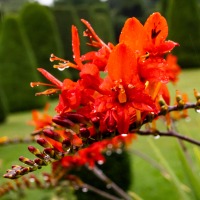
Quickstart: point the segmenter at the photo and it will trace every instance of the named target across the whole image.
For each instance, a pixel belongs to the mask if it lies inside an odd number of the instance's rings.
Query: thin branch
[[[161,165],[149,156],[148,155],[134,149],[133,150],[129,150],[129,152],[133,153],[147,162],[154,167],[159,170],[164,177],[169,180],[170,178],[170,176],[166,169]]]
[[[95,193],[100,195],[101,196],[111,200],[123,200],[119,198],[114,196],[115,195],[112,195],[97,188],[88,184],[84,183],[81,187],[83,188],[81,189],[85,189],[85,188]]]
[[[0,138],[0,146],[2,146],[12,144],[27,143],[31,143],[36,141],[35,137],[31,136],[27,137],[22,137],[12,138],[5,136],[1,137]]]
[[[132,198],[124,191],[116,184],[104,174],[102,170],[101,170],[96,166],[95,165],[92,169],[93,173],[99,178],[103,181],[111,188],[119,195],[126,200],[131,200]]]
[[[160,136],[160,137],[164,136],[169,137],[174,137],[188,142],[194,144],[198,146],[200,146],[200,141],[195,140],[191,138],[180,134],[175,131],[171,130],[166,132],[162,131],[157,131],[159,130],[154,131],[148,130],[142,131],[144,130],[138,130],[136,133],[136,134],[144,136],[149,135],[156,136]]]

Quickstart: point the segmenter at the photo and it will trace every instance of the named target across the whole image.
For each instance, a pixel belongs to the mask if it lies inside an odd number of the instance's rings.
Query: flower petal
[[[168,33],[168,27],[166,19],[162,16],[161,15],[159,12],[156,12],[149,16],[149,17],[145,23],[144,26],[144,28],[147,32],[149,41],[153,42],[156,46],[157,45],[161,43],[164,42],[167,37]]]
[[[138,19],[134,18],[131,18],[127,19],[120,35],[119,41],[120,43],[122,42],[128,44],[134,52],[137,51],[141,54],[143,50],[143,46],[145,42],[144,38],[146,38],[146,33],[143,26]]]
[[[43,68],[39,68],[37,69],[41,74],[42,72],[42,75],[52,83],[57,86],[57,87],[61,89],[63,84],[62,83],[62,82],[57,79],[52,75],[44,69]]]
[[[72,28],[72,48],[74,56],[74,60],[79,67],[82,67],[82,63],[80,57],[80,42],[77,28],[73,25]]]
[[[137,62],[136,57],[132,50],[126,45],[123,43],[117,45],[110,55],[107,66],[108,72],[108,74],[113,81],[117,81],[122,80],[123,83],[126,84],[132,83],[133,77],[133,76],[137,76]]]

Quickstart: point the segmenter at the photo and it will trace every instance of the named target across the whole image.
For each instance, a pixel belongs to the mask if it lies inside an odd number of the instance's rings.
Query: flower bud
[[[53,117],[52,121],[58,125],[68,128],[75,126],[74,125],[74,123],[70,120],[65,117],[62,117],[61,115],[57,115]]]
[[[64,138],[56,132],[55,132],[51,129],[44,129],[43,131],[44,135],[56,141],[61,142],[62,142]]]
[[[44,154],[40,152],[40,150],[32,146],[28,146],[28,150],[33,154],[39,158],[42,159],[46,158],[45,157],[45,155]]]
[[[20,161],[30,166],[34,166],[35,165],[34,161],[33,161],[29,159],[24,157],[25,156],[20,156],[19,159]]]
[[[43,138],[38,138],[37,141],[38,144],[45,148],[53,148],[53,147],[48,141]]]
[[[63,140],[62,145],[62,149],[65,151],[69,151],[71,147],[71,142],[69,138],[67,138]]]
[[[85,127],[81,127],[79,131],[79,133],[81,137],[81,138],[86,139],[90,136],[90,131]]]

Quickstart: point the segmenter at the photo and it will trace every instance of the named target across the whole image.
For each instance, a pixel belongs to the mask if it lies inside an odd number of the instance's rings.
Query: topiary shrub
[[[132,178],[129,177],[133,177],[131,167],[131,159],[130,154],[126,151],[124,151],[120,154],[116,153],[112,153],[111,157],[105,154],[106,160],[106,162],[102,165],[98,165],[98,169],[99,168],[104,172],[105,172],[108,177],[120,187],[125,191],[129,191],[128,190],[131,184]],[[107,185],[94,175],[93,172],[85,168],[81,168],[81,169],[74,171],[70,172],[77,175],[86,183],[106,192],[116,195],[110,188],[109,190],[109,185]],[[80,190],[77,190],[74,194],[78,197],[76,198],[82,200],[95,199],[102,200],[106,200],[104,197],[100,196],[97,197],[97,194],[89,191],[86,193]],[[125,169],[122,174],[121,171],[122,169]]]
[[[8,113],[8,107],[6,99],[6,97],[3,90],[2,89],[1,87],[0,90],[0,123],[4,122],[6,120]]]
[[[121,32],[121,30],[123,26],[126,19],[130,17],[135,17],[140,20],[138,21],[144,22],[149,14],[150,7],[150,3],[149,1],[144,3],[144,1],[138,0],[131,1],[129,0],[122,0],[124,1],[118,0],[109,0],[108,2],[110,9],[112,13],[113,22],[115,30],[116,39],[118,40],[118,38]]]
[[[60,72],[58,69],[54,69],[51,64],[49,60],[51,53],[52,53],[59,57],[63,57],[63,50],[62,46],[61,39],[59,36],[58,28],[53,14],[51,10],[46,7],[41,5],[37,3],[29,3],[24,6],[20,12],[20,17],[26,33],[31,44],[31,45],[36,57],[38,65],[43,68],[47,69],[47,70],[58,78],[62,80],[67,77],[70,77],[70,75],[66,69],[64,72]]]
[[[5,17],[2,26],[2,31],[0,41],[0,58],[1,62],[0,69],[0,85],[4,90],[8,102],[8,106],[11,112],[27,110],[44,106],[46,98],[44,96],[42,97],[35,98],[35,93],[40,91],[39,87],[34,89],[30,88],[30,81],[40,80],[39,79],[37,72],[35,69],[36,63],[34,55],[23,30],[18,18],[15,16],[9,16],[11,15]]]
[[[99,3],[98,4],[86,5],[81,5],[77,7],[77,9],[79,17],[80,18],[87,19],[85,20],[89,21],[95,31],[101,39],[107,43],[108,42],[116,43],[115,42],[115,34],[109,10],[109,6],[108,8],[107,4]],[[102,27],[103,25],[103,29]]]
[[[180,65],[184,68],[199,67],[200,65],[200,28],[199,23],[200,25],[199,9],[197,0],[192,0],[188,3],[187,1],[175,0],[177,1],[171,0],[170,0],[168,4],[168,6],[166,10],[166,16],[168,21],[169,31],[169,38],[179,43],[180,44],[180,48],[176,47],[173,53],[178,56],[178,61]]]

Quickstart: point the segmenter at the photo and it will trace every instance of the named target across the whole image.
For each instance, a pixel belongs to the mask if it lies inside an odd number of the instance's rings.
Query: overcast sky
[[[44,5],[51,5],[53,2],[53,0],[37,0],[38,2]]]

